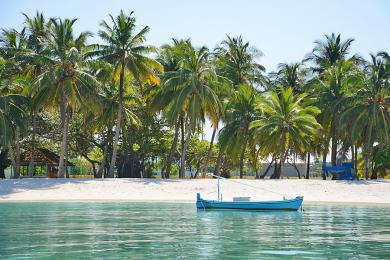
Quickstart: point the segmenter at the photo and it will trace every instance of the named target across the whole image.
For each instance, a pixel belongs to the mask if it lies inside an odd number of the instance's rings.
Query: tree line
[[[390,56],[385,50],[371,55],[369,60],[350,52],[354,39],[344,39],[333,33],[315,42],[312,51],[299,62],[279,64],[277,71],[268,73],[260,63],[261,51],[242,38],[228,36],[214,49],[193,45],[190,39],[172,39],[172,43],[157,47],[146,44],[149,26],[137,30],[135,14],[122,12],[102,21],[98,35],[102,43],[90,43],[93,34],[87,31],[76,35],[74,31],[77,19],[47,18],[40,12],[31,17],[26,14],[22,30],[2,29],[0,39],[0,158],[1,170],[11,164],[15,178],[20,177],[20,158],[23,151],[31,151],[31,160],[28,167],[28,177],[35,175],[35,154],[39,146],[59,153],[58,178],[68,177],[67,160],[81,158],[90,164],[95,178],[108,177],[151,177],[157,169],[163,178],[170,178],[174,175],[185,179],[188,169],[192,178],[205,177],[208,172],[225,176],[238,169],[241,179],[249,170],[255,173],[255,178],[264,178],[270,167],[275,167],[271,178],[282,178],[283,166],[293,157],[300,157],[308,163],[308,170],[305,177],[309,179],[309,168],[311,157],[321,158],[325,167],[327,154],[331,154],[331,164],[336,165],[338,158],[346,158],[348,153],[356,170],[360,161],[364,164],[364,177],[385,176],[390,163],[389,155],[390,89]],[[212,134],[210,143],[202,138],[206,120],[212,123]],[[259,173],[264,159],[271,162],[264,174]]]

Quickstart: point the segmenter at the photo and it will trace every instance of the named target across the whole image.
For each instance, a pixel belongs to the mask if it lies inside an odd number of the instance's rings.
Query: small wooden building
[[[44,177],[45,176],[51,178],[56,178],[58,171],[59,156],[53,152],[47,149],[43,148],[37,148],[35,151],[35,157],[34,172],[33,176],[40,176]],[[28,176],[28,167],[30,163],[31,159],[31,151],[29,150],[21,154],[21,167],[20,172],[21,176]],[[68,172],[74,165],[70,162],[65,159],[65,163],[67,167]]]

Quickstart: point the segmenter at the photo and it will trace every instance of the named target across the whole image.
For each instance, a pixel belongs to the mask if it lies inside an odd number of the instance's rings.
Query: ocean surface
[[[0,203],[0,258],[27,259],[77,259],[81,258],[108,259],[116,258],[141,259],[277,259],[285,258],[290,259],[365,259],[369,258],[390,259],[390,207],[386,206],[308,205],[304,205],[304,212],[207,211],[196,210],[195,204],[161,203],[100,203],[94,202],[72,203]]]

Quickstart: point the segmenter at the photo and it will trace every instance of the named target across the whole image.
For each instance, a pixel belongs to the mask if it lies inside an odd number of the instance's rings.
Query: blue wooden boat
[[[278,210],[297,211],[302,205],[304,196],[300,196],[290,199],[286,199],[283,196],[283,200],[275,201],[248,201],[251,199],[247,197],[241,198],[233,198],[233,201],[222,201],[222,197],[220,193],[220,179],[226,179],[219,176],[212,175],[218,179],[218,189],[217,200],[208,200],[202,199],[200,194],[198,192],[197,195],[196,207],[199,209],[219,209],[242,210]],[[243,183],[238,183],[240,184],[252,187],[253,188],[259,188]],[[269,192],[279,194],[279,193],[267,190]]]
[[[299,196],[293,199],[289,199],[277,201],[231,201],[209,200],[203,200],[198,192],[197,196],[196,207],[199,209],[223,209],[246,210],[282,210],[297,211],[301,207],[303,200],[303,196]]]

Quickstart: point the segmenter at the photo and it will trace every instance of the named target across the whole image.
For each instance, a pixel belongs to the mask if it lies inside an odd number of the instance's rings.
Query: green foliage
[[[8,94],[10,95],[6,95],[0,96],[0,144],[8,145],[10,141],[14,139],[16,126],[22,128],[26,128],[26,122],[27,114],[25,108],[26,98],[20,95]]]
[[[390,146],[384,147],[377,146],[374,148],[373,155],[373,162],[375,163],[380,176],[378,177],[384,177],[389,176],[390,170]]]
[[[214,84],[218,82],[218,76],[212,66],[210,58],[210,54],[207,47],[195,48],[189,40],[177,42],[174,50],[180,59],[178,63],[178,70],[167,72],[163,79],[162,87],[156,95],[154,99],[154,106],[160,107],[167,106],[166,114],[169,122],[174,122],[178,119],[180,115],[184,113],[188,121],[190,126],[193,130],[197,127],[204,123],[206,114],[215,121],[221,108],[220,102],[214,88]]]
[[[291,87],[295,91],[293,92],[299,94],[304,92],[304,88],[307,72],[304,68],[302,63],[294,63],[290,64],[284,63],[278,64],[278,71],[275,73],[270,73],[270,77],[274,79],[274,86],[275,84],[274,90],[276,91],[280,90],[276,87],[281,85],[286,88]]]
[[[258,95],[254,88],[246,85],[241,85],[238,90],[233,95],[225,107],[225,126],[220,130],[219,139],[220,147],[236,160],[248,139],[249,124],[254,120],[258,119],[261,114],[261,111],[258,106]]]
[[[171,175],[183,177],[184,167],[198,175],[216,168],[218,155],[220,173],[227,177],[239,166],[241,176],[249,169],[259,173],[263,158],[272,156],[282,163],[289,154],[314,153],[325,156],[331,147],[333,164],[337,155],[345,155],[351,146],[359,148],[358,164],[360,175],[367,168],[366,177],[371,168],[378,169],[379,176],[385,176],[389,166],[390,80],[390,60],[388,52],[380,52],[367,61],[350,53],[354,39],[342,40],[341,36],[333,33],[316,42],[313,51],[301,62],[280,64],[277,71],[265,76],[265,69],[257,60],[263,53],[241,37],[227,37],[212,52],[205,46],[195,47],[189,39],[181,40],[173,39],[173,44],[164,46],[160,49],[146,44],[149,26],[137,31],[134,13],[127,14],[121,11],[116,17],[110,15],[109,21],[102,21],[98,34],[104,43],[87,45],[91,32],[75,33],[77,19],[55,18],[47,19],[40,11],[31,17],[24,14],[24,27],[19,31],[12,29],[2,30],[0,38],[0,151],[11,159],[3,158],[3,166],[11,160],[15,169],[20,153],[36,147],[46,148],[61,155],[62,164],[66,157],[76,165],[73,173],[82,175],[93,173],[97,176],[104,172],[108,177],[114,177],[114,168],[118,177],[154,177],[154,174],[172,166]],[[213,145],[199,138],[207,118],[218,132],[216,136],[219,142]]]
[[[321,72],[325,69],[336,65],[339,61],[344,60],[359,61],[360,59],[359,55],[354,55],[349,58],[347,56],[349,53],[351,46],[355,39],[349,38],[343,41],[340,34],[336,35],[333,33],[330,35],[325,34],[325,41],[320,40],[316,40],[315,43],[316,45],[312,52],[307,59],[314,61],[317,66],[313,70],[317,72]]]
[[[244,42],[241,36],[237,37],[233,37],[227,36],[226,40],[222,41],[221,45],[216,48],[218,72],[231,81],[236,90],[241,84],[253,85],[254,84],[262,84],[265,80],[262,74],[265,70],[264,66],[257,63],[256,59],[262,55],[261,51],[250,45],[249,42]]]
[[[190,141],[189,147],[187,152],[186,163],[190,169],[190,170],[195,172],[194,176],[195,175],[198,175],[202,164],[208,155],[208,150],[210,145],[208,141],[203,140],[199,140],[198,137],[193,136]],[[216,161],[212,159],[211,158],[210,162]]]
[[[76,166],[72,167],[71,172],[72,175],[88,175],[92,174],[92,168],[90,163],[84,159],[80,158],[75,158],[68,160]]]
[[[172,166],[171,175],[176,177],[177,176],[179,175],[179,166],[176,164],[175,164]]]

